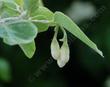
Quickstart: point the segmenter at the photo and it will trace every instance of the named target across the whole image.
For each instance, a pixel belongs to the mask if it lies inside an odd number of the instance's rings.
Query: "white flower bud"
[[[57,63],[60,68],[62,68],[67,64],[65,62],[59,59],[58,61],[57,59]]]
[[[69,60],[70,51],[69,48],[68,44],[66,31],[62,28],[62,30],[64,34],[63,39],[59,40],[63,42],[63,44],[60,50],[60,57],[57,61],[58,66],[61,68],[65,66],[65,65]]]
[[[60,48],[59,44],[57,40],[57,31],[56,31],[51,44],[51,53],[52,57],[56,60],[60,58]]]
[[[62,29],[64,34],[63,39],[59,40],[63,42],[63,46],[62,44],[61,49],[57,40],[58,29],[56,27],[55,32],[51,45],[51,54],[54,59],[57,60],[57,63],[60,68],[64,67],[65,65],[69,60],[70,51],[69,48],[68,44],[66,31],[63,29]]]
[[[57,63],[60,68],[64,67],[67,62],[69,61],[69,59],[70,55],[69,57],[70,53],[69,47],[67,41],[65,41],[62,46],[60,52],[60,57],[57,61]]]

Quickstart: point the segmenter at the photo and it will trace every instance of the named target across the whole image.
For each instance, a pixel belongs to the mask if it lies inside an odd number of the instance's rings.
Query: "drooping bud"
[[[70,51],[69,48],[67,41],[65,41],[62,46],[60,52],[60,57],[57,61],[57,62],[59,66],[60,68],[61,66],[61,68],[65,66],[65,65],[69,60]]]
[[[60,58],[60,47],[58,42],[57,39],[58,30],[56,29],[55,28],[55,33],[53,39],[51,43],[51,53],[52,57],[56,60]]]
[[[67,35],[65,31],[64,34],[64,38],[61,40],[63,40],[63,44],[60,50],[60,57],[57,61],[57,63],[60,68],[64,67],[67,62],[69,61],[69,56],[70,58],[69,54],[70,56],[70,51],[67,40]]]

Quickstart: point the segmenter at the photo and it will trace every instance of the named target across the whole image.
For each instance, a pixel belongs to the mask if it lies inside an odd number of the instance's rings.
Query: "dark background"
[[[53,60],[50,53],[50,48],[51,40],[53,36],[54,32],[51,28],[46,32],[40,33],[36,39],[36,42],[37,50],[34,56],[31,60],[26,57],[18,46],[11,47],[3,43],[1,39],[0,44],[0,56],[6,59],[9,63],[11,67],[11,71],[12,79],[10,82],[6,82],[2,80],[0,82],[0,87],[110,87],[110,82],[109,78],[110,72],[109,66],[110,67],[110,16],[110,0],[77,0],[77,2],[85,3],[87,2],[92,3],[92,4],[95,8],[98,15],[94,17],[78,22],[79,27],[84,30],[84,31],[89,38],[97,44],[99,48],[103,51],[105,58],[103,58],[92,50],[79,40],[77,39],[69,33],[68,34],[68,39],[71,52],[70,59],[68,63],[65,67],[61,69],[57,66],[56,61]],[[44,5],[54,12],[55,11],[61,11],[68,15],[67,12],[71,7],[74,2],[76,2],[76,0],[44,0]],[[82,9],[82,12],[85,12],[84,9]],[[69,11],[72,12],[72,11],[73,10]],[[60,33],[59,36],[60,38]]]

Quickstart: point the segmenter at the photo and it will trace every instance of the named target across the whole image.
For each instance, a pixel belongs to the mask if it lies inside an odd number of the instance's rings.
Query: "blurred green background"
[[[46,32],[40,33],[36,39],[36,42],[37,50],[34,56],[31,60],[27,58],[26,57],[18,46],[11,47],[3,43],[1,39],[0,40],[0,87],[84,87],[110,87],[110,35],[110,0],[44,0],[44,5],[54,12],[55,11],[61,11],[63,12],[73,19],[92,41],[93,41],[98,45],[99,49],[103,51],[105,58],[103,58],[96,53],[91,49],[84,44],[69,33],[68,34],[68,41],[70,48],[71,52],[70,59],[69,63],[63,68],[61,69],[57,66],[56,61],[53,60],[50,53],[50,45],[53,34],[54,33],[51,28]],[[58,37],[61,37],[60,33]]]

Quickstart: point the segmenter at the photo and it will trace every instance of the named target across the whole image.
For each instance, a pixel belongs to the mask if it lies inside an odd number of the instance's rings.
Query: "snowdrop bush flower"
[[[65,65],[69,60],[69,56],[70,52],[67,39],[67,35],[64,29],[62,29],[63,33],[64,34],[63,39],[59,40],[63,42],[62,47],[61,45],[61,49],[57,40],[57,36],[58,30],[56,31],[55,32],[51,45],[51,53],[52,57],[56,60],[59,67],[61,68],[65,66]]]
[[[68,44],[67,35],[64,29],[63,30],[64,36],[62,40],[60,41],[63,41],[63,45],[61,46],[60,53],[60,57],[57,61],[57,63],[60,68],[64,67],[67,62],[69,61],[69,56],[70,58],[69,54],[70,56],[70,50]]]
[[[60,55],[60,48],[59,44],[57,40],[58,28],[56,26],[55,31],[55,32],[51,45],[51,52],[52,56],[55,60],[59,59]]]

